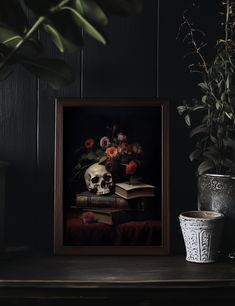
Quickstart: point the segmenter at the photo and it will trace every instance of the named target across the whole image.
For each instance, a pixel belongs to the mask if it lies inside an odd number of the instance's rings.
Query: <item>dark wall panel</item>
[[[76,73],[76,79],[74,83],[57,91],[52,89],[44,82],[39,82],[37,102],[38,116],[37,129],[38,135],[38,149],[37,153],[38,173],[38,199],[40,208],[38,212],[37,219],[38,230],[36,243],[35,247],[40,250],[48,251],[52,251],[53,227],[53,216],[54,194],[54,140],[55,128],[54,124],[55,104],[55,99],[58,97],[79,97],[81,91],[80,70],[81,54],[61,55],[46,35],[41,34],[41,38],[46,46],[46,52],[48,56],[56,57],[65,59],[73,68]],[[43,221],[43,227],[42,224],[42,219]]]
[[[11,76],[9,80],[2,82],[0,88],[0,159],[8,162],[9,164],[7,171],[6,186],[6,204],[5,219],[6,231],[5,235],[6,241],[13,243],[21,242],[26,243],[31,239],[35,232],[34,221],[35,202],[34,193],[36,185],[35,175],[36,165],[36,128],[35,124],[36,120],[36,106],[35,102],[36,92],[36,80],[28,73],[18,68],[14,75]]]
[[[128,17],[112,17],[106,33],[108,37],[108,46],[104,46],[91,39],[87,39],[84,51],[84,97],[152,97],[156,96],[157,74],[157,25],[158,21],[157,16],[157,9],[158,1],[154,0],[144,1],[144,11],[140,15]]]

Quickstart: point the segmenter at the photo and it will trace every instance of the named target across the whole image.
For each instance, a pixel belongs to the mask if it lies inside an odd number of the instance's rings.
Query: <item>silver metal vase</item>
[[[222,252],[230,257],[234,257],[235,253],[235,235],[234,237],[235,229],[235,177],[228,175],[208,174],[204,174],[198,177],[198,209],[203,210],[214,211],[222,213],[225,215],[225,225],[224,230]]]

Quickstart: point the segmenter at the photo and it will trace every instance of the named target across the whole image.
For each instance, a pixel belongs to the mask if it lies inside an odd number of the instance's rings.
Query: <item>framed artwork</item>
[[[54,254],[106,255],[161,255],[169,253],[169,106],[168,101],[157,99],[132,99],[128,98],[116,99],[92,99],[58,98],[55,104],[55,156],[54,197]]]

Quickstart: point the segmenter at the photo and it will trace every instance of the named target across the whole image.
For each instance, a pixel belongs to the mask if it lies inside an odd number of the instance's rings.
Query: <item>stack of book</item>
[[[112,194],[101,196],[96,195],[87,191],[80,193],[76,195],[76,207],[80,209],[81,215],[81,219],[84,220],[90,212],[92,222],[97,222],[106,224],[111,225],[116,225],[122,223],[133,221],[139,221],[149,219],[154,215],[150,209],[149,211],[149,205],[153,204],[155,197],[155,187],[151,185],[144,184],[138,185],[130,185],[126,183],[116,184],[115,193],[116,194]],[[148,201],[151,197],[153,201]]]

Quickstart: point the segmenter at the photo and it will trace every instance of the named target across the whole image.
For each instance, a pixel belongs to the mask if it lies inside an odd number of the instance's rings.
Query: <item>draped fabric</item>
[[[116,225],[108,225],[101,223],[90,223],[84,224],[77,215],[68,215],[65,221],[65,245],[92,246],[118,246],[118,245],[122,246],[161,245],[161,220],[154,220],[134,221],[123,223]]]

